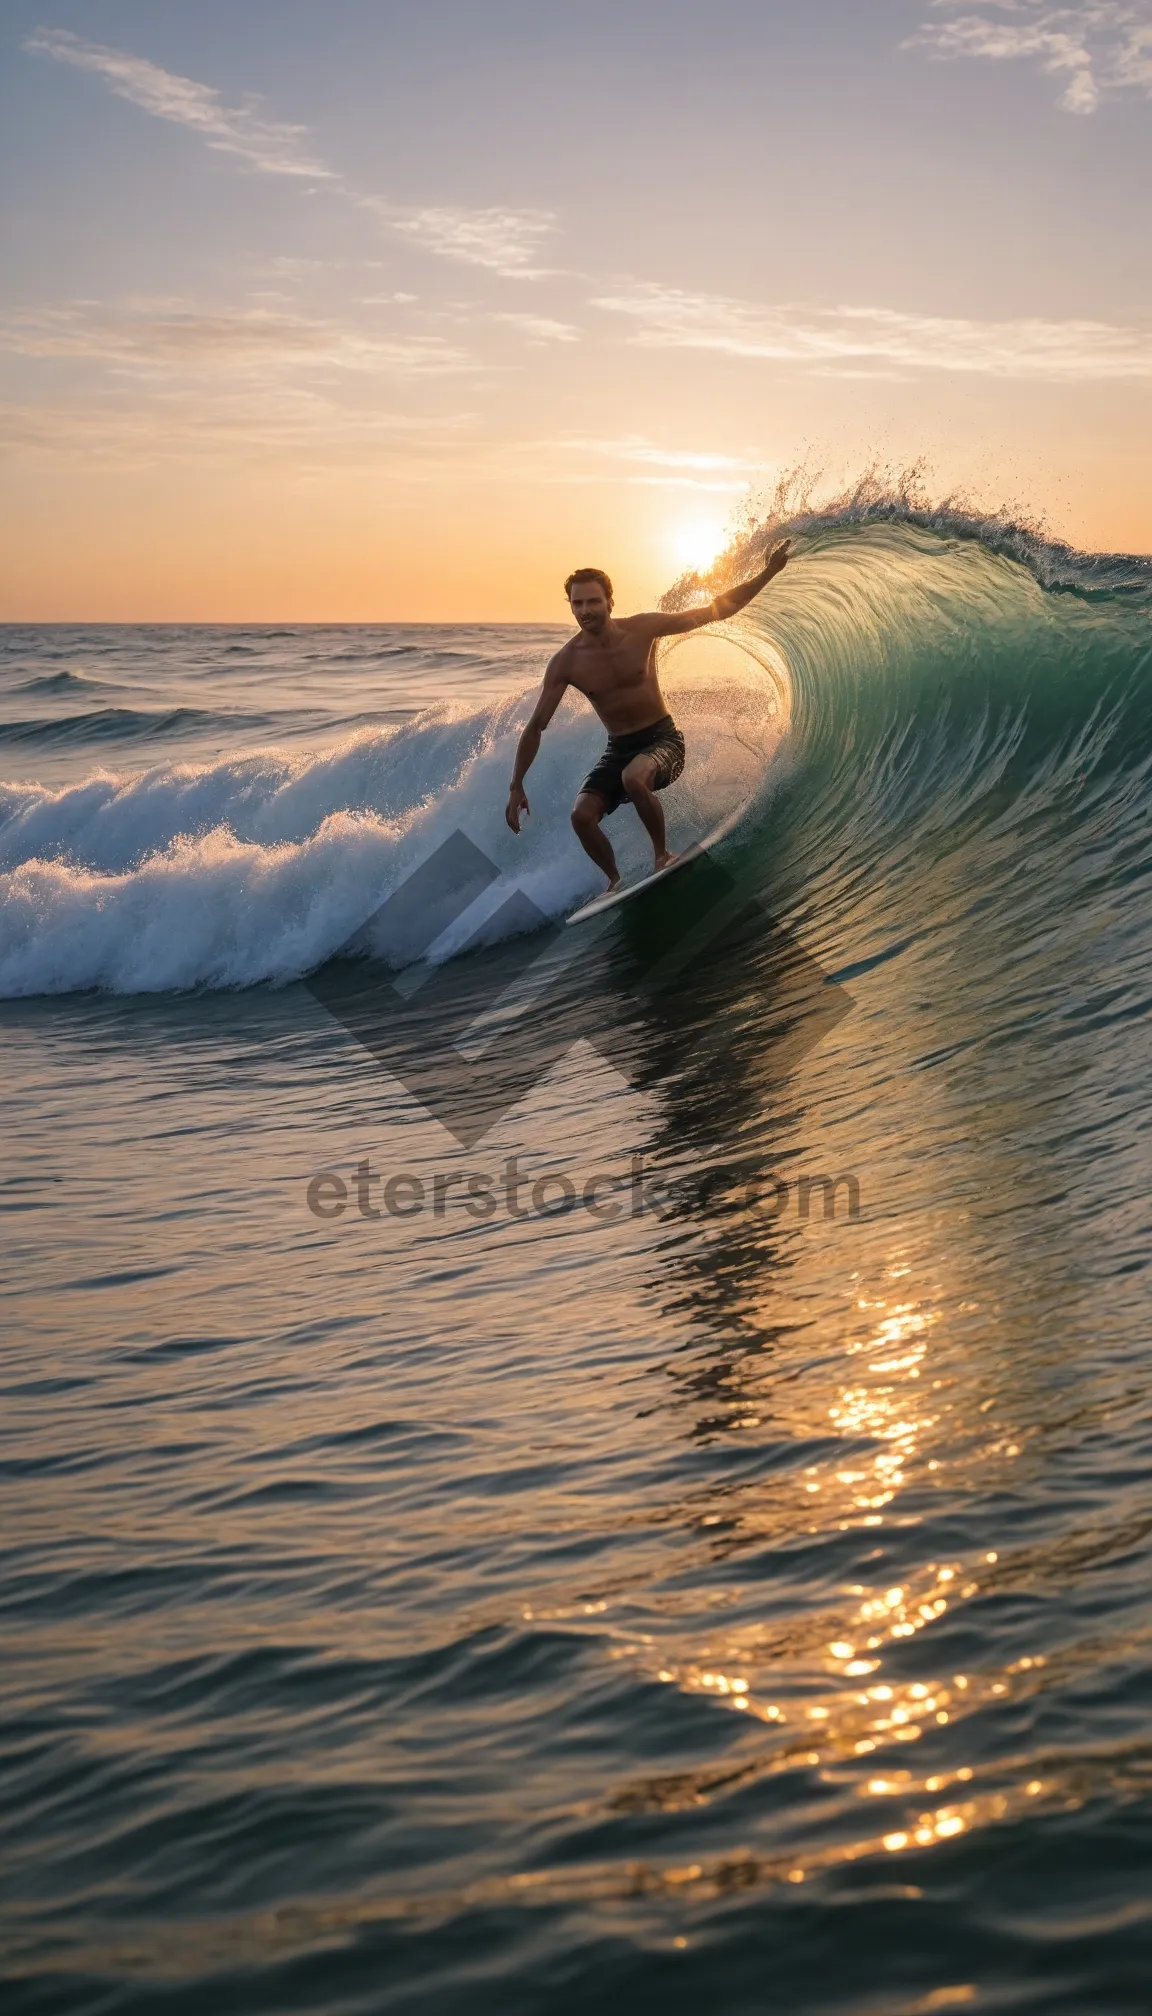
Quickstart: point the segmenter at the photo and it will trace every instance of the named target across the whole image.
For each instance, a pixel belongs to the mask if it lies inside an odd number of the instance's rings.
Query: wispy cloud
[[[8,406],[0,416],[0,441],[16,452],[69,458],[76,465],[136,467],[168,462],[238,458],[251,464],[289,464],[296,470],[361,465],[417,474],[474,432],[473,414],[422,411],[421,388],[470,378],[483,367],[433,334],[409,336],[300,315],[287,308],[252,305],[210,311],[175,300],[140,301],[115,306],[79,301],[61,307],[14,312],[0,319],[0,350],[43,361],[81,362],[95,369],[61,376],[55,401]]]
[[[496,272],[505,278],[544,278],[548,270],[536,264],[540,244],[556,227],[551,213],[523,209],[435,207],[421,209],[409,215],[390,210],[395,229],[434,253]]]
[[[513,452],[516,458],[531,457],[534,482],[600,485],[607,479],[605,465],[610,465],[612,482],[647,488],[698,491],[730,496],[747,488],[752,477],[763,473],[764,459],[759,453],[744,459],[718,452],[663,447],[638,433],[616,437],[572,436],[519,442]]]
[[[569,343],[580,341],[580,331],[573,325],[552,318],[525,313],[510,311],[495,313],[492,318],[496,322],[520,331],[531,341],[536,343],[559,342]]]
[[[634,325],[633,341],[654,347],[698,349],[796,364],[835,374],[859,371],[862,366],[958,372],[1004,378],[1066,380],[1152,378],[1152,333],[1085,320],[1055,322],[1036,318],[994,322],[917,315],[884,308],[846,307],[824,310],[787,304],[761,307],[738,300],[648,285],[597,300],[593,305],[628,318]]]
[[[734,477],[761,466],[758,458],[751,461],[716,452],[663,448],[642,435],[633,434],[615,438],[576,436],[566,437],[553,445],[582,454],[592,454],[621,462],[640,464],[673,472],[716,473],[726,472]]]
[[[238,107],[228,107],[216,89],[164,69],[145,58],[84,39],[67,29],[39,28],[24,40],[26,51],[98,75],[112,91],[153,116],[189,129],[211,148],[240,158],[259,171],[321,182],[354,206],[370,211],[411,242],[432,253],[512,279],[541,279],[548,270],[537,263],[541,242],[557,228],[552,213],[530,209],[455,206],[407,207],[356,189],[308,150],[306,128],[266,118],[256,97],[248,95]]]
[[[1052,7],[1047,0],[983,0],[977,11],[970,11],[957,18],[927,22],[902,47],[925,48],[943,58],[979,58],[995,61],[1033,59],[1045,72],[1067,78],[1059,101],[1066,110],[1083,115],[1095,112],[1104,93],[1135,88],[1152,97],[1152,9],[1147,0],[1125,5],[1122,0],[1083,0],[1083,4]],[[936,12],[963,4],[966,0],[931,0]]]
[[[129,373],[196,376],[226,373],[332,369],[405,377],[477,369],[473,359],[434,336],[409,338],[382,336],[280,310],[250,308],[209,312],[176,302],[141,302],[116,311],[91,302],[75,302],[64,307],[13,312],[0,322],[0,349],[29,357],[95,359]]]
[[[455,475],[462,459],[474,455],[475,416],[465,413],[427,415],[341,403],[321,391],[302,387],[268,387],[258,383],[238,392],[224,387],[207,400],[202,392],[169,391],[142,404],[100,400],[50,407],[40,405],[0,407],[0,445],[10,453],[60,459],[73,472],[87,466],[137,468],[172,462],[197,463],[218,461],[287,466],[294,473],[325,468],[367,466],[415,480],[450,467]]]
[[[184,126],[195,132],[210,148],[240,157],[262,172],[316,179],[333,179],[332,172],[304,151],[305,128],[263,117],[257,99],[248,96],[241,106],[229,108],[215,89],[161,68],[142,57],[88,41],[65,29],[41,29],[25,38],[25,50],[99,75],[113,92],[156,117]]]

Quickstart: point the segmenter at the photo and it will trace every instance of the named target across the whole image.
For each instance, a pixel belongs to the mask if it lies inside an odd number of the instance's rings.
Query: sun
[[[728,535],[723,521],[712,518],[699,518],[683,522],[673,530],[673,547],[678,565],[683,569],[702,574],[707,572],[728,544]]]

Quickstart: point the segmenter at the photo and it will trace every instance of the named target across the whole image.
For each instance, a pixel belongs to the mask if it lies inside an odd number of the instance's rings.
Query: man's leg
[[[652,788],[651,781],[658,767],[658,759],[652,755],[642,754],[632,759],[622,772],[622,784],[637,812],[652,842],[654,850],[654,869],[659,869],[669,864],[674,857],[667,850],[663,810],[656,793]]]
[[[602,832],[600,823],[608,809],[607,801],[595,792],[583,791],[577,796],[571,816],[571,823],[585,851],[609,879],[609,889],[614,888],[620,879],[613,851],[606,836]]]

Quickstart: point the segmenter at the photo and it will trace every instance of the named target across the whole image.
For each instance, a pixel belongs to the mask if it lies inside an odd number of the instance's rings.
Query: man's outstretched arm
[[[548,665],[540,694],[532,713],[519,739],[506,809],[506,822],[514,833],[519,833],[521,813],[530,814],[530,807],[523,786],[523,779],[539,750],[542,732],[554,715],[567,687],[568,681],[562,650]]]
[[[790,540],[786,540],[771,552],[763,569],[755,575],[715,597],[712,602],[697,608],[673,614],[655,612],[624,620],[629,624],[642,624],[651,636],[657,637],[682,634],[734,615],[754,599],[761,591],[788,564]]]

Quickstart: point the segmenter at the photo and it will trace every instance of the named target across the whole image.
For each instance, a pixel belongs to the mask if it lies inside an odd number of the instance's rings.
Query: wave
[[[780,909],[831,941],[851,938],[851,921],[867,891],[870,933],[901,943],[912,885],[1004,904],[1003,913],[1048,921],[1092,889],[1148,874],[1152,775],[1152,561],[1140,556],[1079,554],[1024,523],[874,483],[819,509],[793,497],[746,531],[707,581],[688,576],[666,599],[682,605],[751,570],[767,536],[792,534],[795,561],[767,594],[724,631],[703,671],[692,671],[681,645],[667,659],[668,694],[688,729],[689,763],[673,804],[676,836],[701,832],[738,802],[747,805],[731,849]],[[501,872],[481,907],[494,912],[515,885],[547,916],[559,916],[597,885],[567,826],[573,789],[599,747],[601,731],[586,711],[565,703],[528,780],[534,814],[518,842],[502,824],[508,772],[530,696],[524,692],[490,707],[433,709],[399,725],[365,729],[323,752],[268,749],[205,764],[162,763],[130,775],[99,774],[65,787],[0,784],[0,993],[10,996],[98,987],[128,993],[289,982],[353,943],[401,966],[418,948],[364,933],[384,899],[455,830],[464,830]],[[622,818],[611,830],[626,872],[644,859],[636,823]],[[474,908],[437,953],[449,957],[482,919]]]
[[[248,712],[179,706],[159,709],[105,708],[80,714],[0,721],[0,746],[44,748],[86,744],[226,737],[249,733],[294,736],[303,732],[350,733],[358,729],[408,719],[419,710],[410,707],[369,709],[332,719],[319,707]]]
[[[932,506],[879,489],[766,525],[795,536],[797,562],[747,614],[748,628],[785,658],[792,686],[792,757],[786,787],[736,841],[742,865],[830,967],[865,969],[921,940],[925,991],[941,999],[979,974],[991,1020],[1055,1012],[1076,962],[1083,979],[1076,1014],[1098,1012],[1098,975],[1132,958],[1131,984],[1146,961],[1139,941],[1142,891],[1152,883],[1152,561],[1145,555],[1081,554],[1026,523],[953,504]],[[735,548],[721,571],[740,576],[763,541],[764,529]]]
[[[1043,522],[1009,506],[991,510],[960,493],[936,501],[926,487],[921,463],[901,471],[873,466],[844,491],[823,501],[817,499],[818,482],[802,467],[780,478],[775,492],[704,576],[689,572],[664,596],[661,607],[680,608],[697,598],[705,585],[709,593],[746,573],[765,541],[789,537],[807,542],[841,532],[884,525],[927,532],[945,540],[979,545],[994,555],[1017,562],[1049,591],[1134,598],[1148,606],[1152,599],[1152,555],[1082,552],[1053,535]]]
[[[248,714],[231,711],[213,711],[184,706],[164,709],[105,708],[80,714],[0,722],[0,745],[33,746],[160,739],[214,733],[226,734],[269,728],[269,717],[262,713]]]
[[[434,709],[399,727],[362,733],[323,753],[268,750],[207,764],[159,764],[132,776],[102,773],[61,789],[22,783],[0,785],[0,993],[9,997],[97,988],[127,993],[289,981],[315,968],[353,941],[399,967],[423,949],[415,940],[363,936],[375,910],[447,837],[462,829],[501,871],[482,907],[494,911],[515,885],[549,916],[561,914],[596,886],[596,876],[573,842],[567,815],[575,784],[599,751],[603,733],[586,712],[567,702],[552,726],[530,780],[535,814],[518,840],[504,826],[503,811],[514,746],[532,700],[524,694],[479,710]],[[728,676],[683,680],[675,704],[695,730],[692,776],[678,796],[678,816],[703,832],[764,771],[776,730],[778,698],[759,672],[743,682]],[[642,858],[638,828],[620,849],[622,862]],[[459,923],[461,933],[482,921],[474,909]],[[744,721],[744,740],[733,741],[732,721]]]
[[[88,674],[66,670],[52,674],[38,675],[17,685],[13,690],[23,693],[45,695],[67,693],[83,694],[97,692],[111,692],[121,690],[117,683],[102,680]]]

